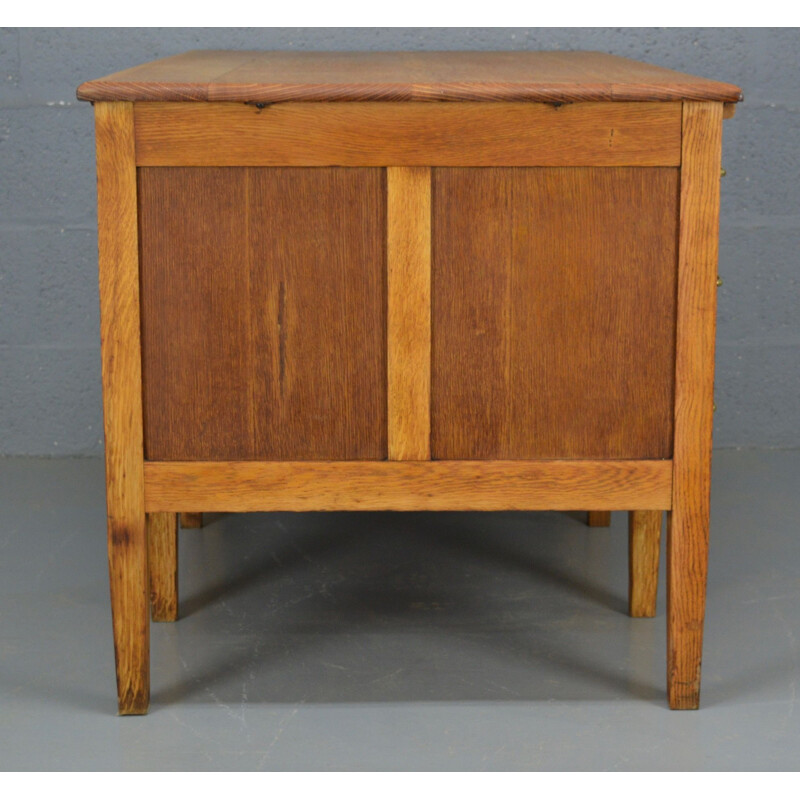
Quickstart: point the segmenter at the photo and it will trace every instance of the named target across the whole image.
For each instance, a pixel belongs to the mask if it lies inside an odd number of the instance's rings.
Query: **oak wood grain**
[[[659,560],[662,519],[662,511],[637,510],[629,512],[629,614],[633,617],[654,617],[656,612]]]
[[[386,458],[385,177],[381,169],[140,168],[145,448],[149,460],[348,459]]]
[[[668,690],[670,707],[678,709],[698,708],[699,699],[708,550],[716,298],[722,114],[722,103],[684,103],[681,185],[676,354],[673,502],[667,525],[668,645]]]
[[[388,168],[387,173],[387,270],[388,290],[387,335],[388,357],[388,457],[393,460],[428,460],[430,456],[430,360],[431,338],[431,283],[430,262],[431,240],[431,177],[429,168]]]
[[[101,345],[110,587],[116,662],[119,714],[146,714],[149,702],[149,618],[147,544],[144,506],[142,404],[137,216],[132,103],[96,103],[95,124],[96,137]]]
[[[180,527],[186,529],[199,529],[203,527],[203,512],[184,512],[180,514]]]
[[[176,621],[178,616],[178,514],[167,512],[147,514],[147,530],[150,584],[151,614],[154,622]]]
[[[611,511],[599,511],[593,510],[588,512],[587,513],[587,524],[591,527],[609,527],[611,522]]]
[[[146,506],[149,511],[169,511],[201,503],[210,511],[241,511],[426,510],[572,510],[588,499],[597,509],[668,507],[671,496],[671,461],[623,461],[526,461],[424,462],[420,461],[272,462],[149,462],[145,463]]]
[[[471,169],[434,169],[432,408],[432,456],[436,459],[626,458],[670,458],[672,445],[678,177],[676,169]]]
[[[670,707],[698,707],[708,549],[715,298],[721,126],[741,98],[739,88],[605,55],[588,53],[228,53],[214,50],[166,59],[81,86],[78,97],[96,101],[101,321],[110,582],[120,714],[146,713],[149,697],[149,585],[155,620],[177,617],[177,514],[196,507],[216,511],[591,509],[589,524],[607,523],[612,509],[629,508],[630,614],[655,614],[661,510],[667,509],[667,676]]]
[[[135,104],[137,163],[142,166],[441,166],[679,166],[681,103],[584,103],[560,106],[532,103],[489,103],[469,102],[446,104],[412,103],[299,103],[276,104],[265,108],[228,103],[139,103]]]
[[[181,100],[274,102],[293,100],[355,101],[374,100],[504,100],[568,102],[592,100],[621,101],[704,99],[736,102],[742,98],[739,87],[604,53],[576,51],[539,52],[523,51],[489,52],[320,52],[194,51],[131,68],[81,85],[76,95],[83,100]]]

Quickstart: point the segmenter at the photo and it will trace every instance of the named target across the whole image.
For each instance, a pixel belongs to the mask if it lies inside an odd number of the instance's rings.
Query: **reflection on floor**
[[[666,707],[663,569],[656,620],[627,618],[627,520],[614,513],[611,528],[587,528],[583,513],[410,514],[374,513],[207,515],[204,529],[181,531],[181,620],[152,626],[152,703],[149,717],[117,718],[107,586],[102,462],[95,460],[5,459],[0,464],[0,769],[800,769],[800,713],[796,713],[800,657],[800,492],[800,451],[721,451],[715,455],[711,558],[701,712],[669,712]]]

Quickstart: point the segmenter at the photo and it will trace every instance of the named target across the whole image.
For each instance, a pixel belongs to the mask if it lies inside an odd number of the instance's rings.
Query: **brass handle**
[[[717,287],[721,287],[723,284],[723,280],[718,275],[716,282]]]
[[[726,169],[722,168],[721,167],[720,173],[720,177],[723,177],[727,175]]]

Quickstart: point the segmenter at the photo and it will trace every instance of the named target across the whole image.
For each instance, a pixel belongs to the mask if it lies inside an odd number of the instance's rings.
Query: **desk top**
[[[600,52],[570,51],[531,52],[527,51],[409,52],[192,51],[142,65],[82,84],[77,90],[78,99],[92,101],[220,101],[245,102],[322,101],[404,101],[437,100],[573,102],[582,101],[660,101],[701,100],[737,102],[743,99],[739,87]]]

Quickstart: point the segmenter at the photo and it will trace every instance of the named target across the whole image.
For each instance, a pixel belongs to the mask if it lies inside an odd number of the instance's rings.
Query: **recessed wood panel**
[[[139,172],[142,290],[145,456],[150,460],[381,459],[386,457],[385,259],[385,177],[382,169],[308,168],[141,168]]]
[[[618,458],[668,458],[671,454],[673,396],[678,205],[678,170],[670,168],[466,168],[434,170],[433,184],[432,456],[437,459]]]

